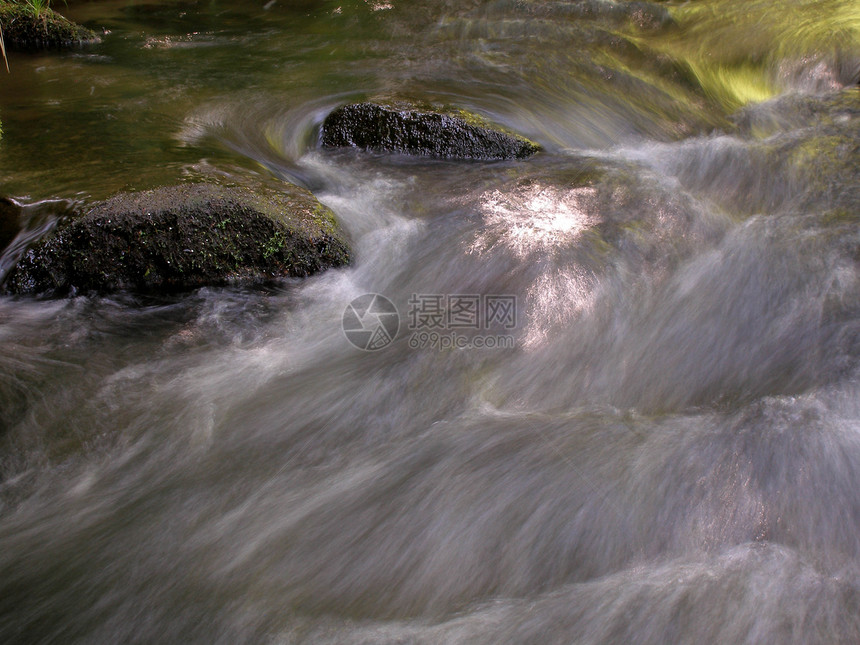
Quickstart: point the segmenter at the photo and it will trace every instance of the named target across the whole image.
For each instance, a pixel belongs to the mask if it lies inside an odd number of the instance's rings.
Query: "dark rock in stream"
[[[355,147],[368,150],[447,158],[485,160],[524,159],[541,150],[539,145],[521,136],[506,131],[469,112],[404,102],[382,103],[367,102],[345,105],[333,111],[325,120],[322,127],[322,144],[326,147]]]
[[[4,250],[14,238],[18,232],[19,228],[18,216],[19,210],[13,202],[9,199],[4,197],[0,197],[0,253]]]
[[[94,32],[65,18],[50,9],[45,9],[38,15],[30,8],[24,5],[0,5],[0,24],[5,45],[8,49],[25,50],[56,49],[97,42],[99,38]]]
[[[82,217],[71,222],[29,250],[9,274],[5,288],[10,294],[62,294],[84,292],[107,292],[120,289],[169,291],[238,282],[261,282],[284,277],[302,277],[350,262],[350,250],[332,212],[305,190],[291,185],[282,191],[228,187],[211,184],[187,184],[134,193],[123,193],[95,205]]]

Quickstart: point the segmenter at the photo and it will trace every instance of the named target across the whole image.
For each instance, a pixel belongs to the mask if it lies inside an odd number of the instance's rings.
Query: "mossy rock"
[[[736,126],[739,133],[745,136],[763,139],[779,133],[814,128],[824,131],[843,129],[847,125],[856,131],[856,125],[860,119],[860,89],[855,86],[841,90],[824,94],[789,94],[770,101],[746,107],[733,114],[730,119]]]
[[[187,184],[134,193],[123,193],[96,204],[82,217],[72,221],[28,251],[11,271],[4,287],[8,293],[60,295],[125,289],[137,291],[175,291],[211,285],[268,281],[286,277],[305,277],[331,267],[346,265],[351,258],[347,242],[331,211],[303,189],[291,185],[283,192],[206,184]]]
[[[702,171],[694,164],[681,171],[681,182],[695,191],[700,191],[729,211],[746,215],[764,212],[791,211],[798,212],[857,211],[860,207],[860,194],[856,188],[860,179],[860,89],[848,88],[840,91],[817,95],[789,95],[741,110],[733,116],[742,145],[736,144],[718,149],[725,172],[724,179],[703,185],[697,177]]]
[[[322,127],[322,146],[327,147],[354,147],[366,150],[455,159],[496,160],[528,158],[540,149],[539,145],[525,138],[494,125],[477,115],[461,110],[405,102],[368,102],[345,105],[333,111],[325,120]]]
[[[25,6],[0,4],[0,25],[2,29],[5,46],[10,49],[21,50],[32,50],[66,48],[99,41],[99,37],[92,31],[72,22],[48,8],[38,15],[31,9]]]

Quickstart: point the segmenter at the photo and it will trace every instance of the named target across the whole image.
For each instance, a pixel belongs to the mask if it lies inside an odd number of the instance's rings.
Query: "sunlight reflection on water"
[[[485,230],[478,233],[469,250],[476,253],[486,252],[500,243],[514,250],[519,256],[523,257],[533,252],[572,242],[580,236],[586,229],[599,223],[601,218],[594,212],[595,188],[582,187],[566,190],[562,190],[546,186],[524,186],[513,192],[492,191],[482,199],[481,210],[486,226]]]

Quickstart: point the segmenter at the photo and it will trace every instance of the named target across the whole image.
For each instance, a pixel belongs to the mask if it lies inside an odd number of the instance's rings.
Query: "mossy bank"
[[[43,9],[38,13],[27,5],[0,2],[0,20],[5,46],[10,49],[19,50],[34,50],[67,48],[89,43],[98,42],[99,38],[96,33],[69,20],[48,8]]]
[[[202,184],[187,184],[134,193],[123,193],[92,206],[84,216],[74,220],[29,250],[8,275],[4,288],[8,293],[56,295],[127,290],[150,292],[183,290],[203,286],[267,281],[287,277],[305,277],[328,268],[347,264],[351,258],[348,244],[331,211],[303,189],[289,185],[283,192]]]

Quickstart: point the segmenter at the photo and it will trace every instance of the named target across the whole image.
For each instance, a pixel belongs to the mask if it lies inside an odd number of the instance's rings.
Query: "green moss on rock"
[[[853,123],[855,127],[860,117],[860,89],[853,87],[825,94],[789,94],[767,102],[743,108],[730,117],[740,134],[762,139],[784,132],[814,128],[831,131],[846,124]]]
[[[769,170],[766,180],[776,185],[775,191],[785,196],[786,206],[799,210],[845,210],[855,212],[860,208],[860,194],[857,189],[860,172],[860,89],[852,88],[837,92],[815,96],[788,96],[744,112],[738,119],[743,132],[767,139],[755,140],[770,165],[755,164]]]
[[[63,48],[99,41],[98,36],[92,31],[74,23],[48,8],[38,16],[27,6],[0,4],[0,28],[2,28],[4,41],[7,49],[28,50]]]
[[[68,224],[27,252],[8,276],[5,289],[12,294],[63,294],[85,292],[106,292],[122,289],[141,291],[170,291],[239,282],[261,282],[284,277],[302,277],[350,262],[350,254],[346,239],[331,211],[318,202],[308,191],[292,186],[283,192],[202,184],[189,184],[118,195],[93,206],[84,216]]]
[[[327,147],[355,147],[367,150],[446,158],[485,160],[524,159],[536,153],[541,148],[538,144],[494,125],[477,115],[458,109],[439,108],[408,102],[366,102],[346,105],[334,110],[325,120],[322,127],[322,146]]]

